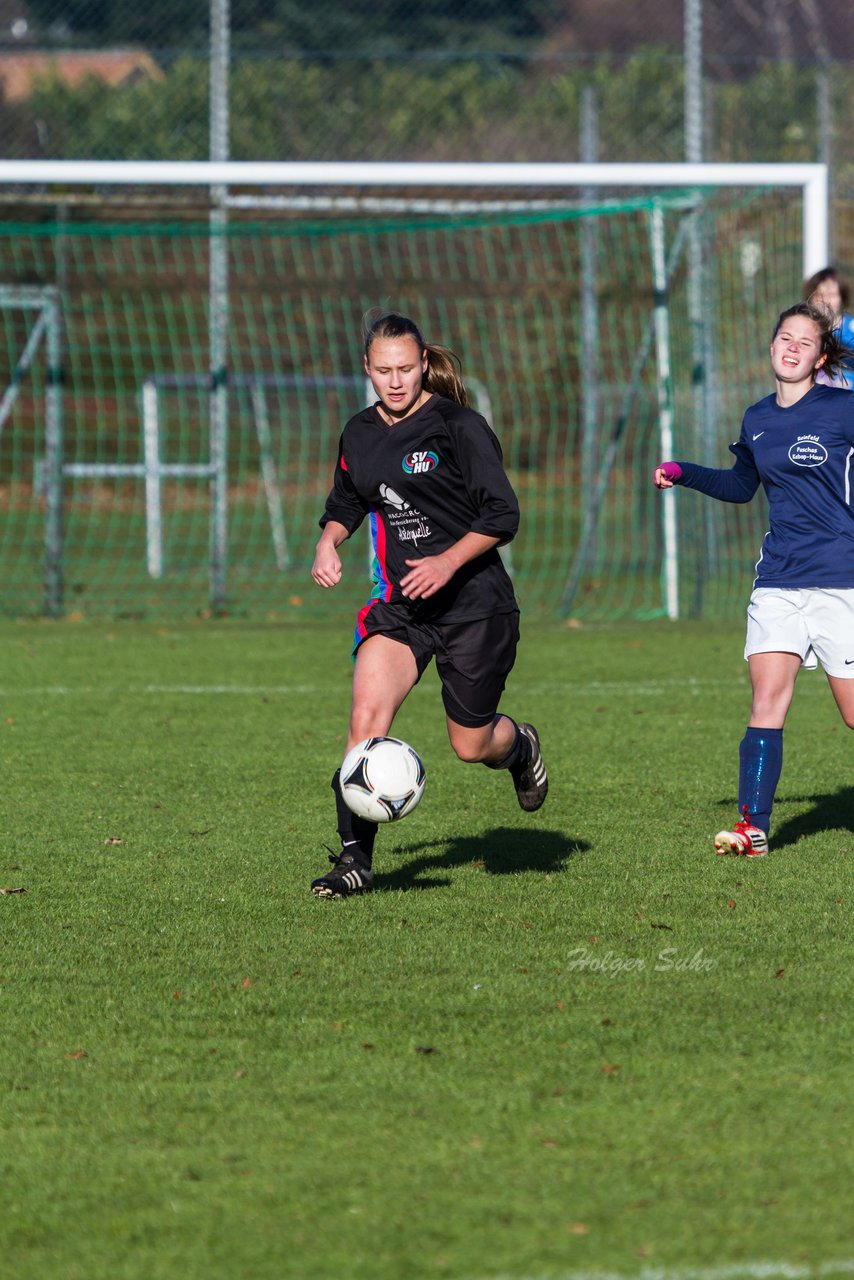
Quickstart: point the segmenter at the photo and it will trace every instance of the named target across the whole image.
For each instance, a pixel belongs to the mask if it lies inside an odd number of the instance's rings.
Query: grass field
[[[329,777],[341,753],[348,700],[350,616],[333,625],[3,623],[0,729],[4,808],[0,869],[0,897],[0,1006],[3,1018],[0,1273],[15,1280],[273,1280],[277,1277],[490,1280],[662,1277],[691,1280],[852,1275],[853,1124],[851,1106],[853,747],[820,674],[803,675],[790,719],[770,856],[755,863],[715,858],[709,838],[735,815],[737,746],[749,706],[741,627],[654,623],[608,627],[529,626],[504,706],[539,726],[553,785],[546,807],[533,817],[519,811],[507,777],[456,762],[447,746],[434,673],[412,694],[395,727],[425,756],[429,787],[416,814],[380,834],[373,896],[319,903],[307,891],[334,837]]]

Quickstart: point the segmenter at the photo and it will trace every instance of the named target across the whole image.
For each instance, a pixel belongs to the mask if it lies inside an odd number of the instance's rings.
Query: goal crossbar
[[[805,279],[827,264],[829,252],[828,227],[828,168],[826,164],[757,163],[753,164],[689,163],[656,164],[634,163],[579,163],[309,162],[41,161],[5,160],[0,161],[0,185],[123,185],[210,186],[221,190],[236,187],[369,187],[566,188],[620,187],[665,188],[749,187],[793,187],[801,190],[803,217],[803,272]]]

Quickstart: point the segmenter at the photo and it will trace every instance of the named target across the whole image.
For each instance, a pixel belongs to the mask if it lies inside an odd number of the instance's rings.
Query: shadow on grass
[[[513,828],[497,828],[480,835],[455,838],[440,854],[430,854],[429,850],[436,847],[436,842],[426,842],[403,847],[399,852],[402,856],[415,855],[402,866],[389,873],[375,876],[375,889],[384,890],[432,889],[446,887],[451,884],[451,877],[434,873],[472,864],[480,866],[488,873],[499,875],[528,871],[543,873],[556,873],[564,870],[567,861],[590,848],[587,842],[569,839],[559,832],[544,830],[525,831]]]
[[[854,787],[846,786],[832,792],[800,796],[786,796],[787,801],[800,803],[807,802],[814,806],[806,812],[786,821],[778,826],[772,823],[771,842],[774,849],[793,844],[803,838],[828,830],[840,829],[854,833]]]

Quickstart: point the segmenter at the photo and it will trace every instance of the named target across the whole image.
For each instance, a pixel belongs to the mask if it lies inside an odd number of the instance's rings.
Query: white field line
[[[835,1278],[854,1274],[854,1259],[842,1259],[837,1261],[813,1265],[789,1263],[785,1261],[761,1261],[738,1263],[709,1268],[677,1267],[645,1268],[637,1272],[587,1271],[570,1271],[548,1276],[531,1274],[525,1275],[505,1273],[490,1276],[488,1280],[835,1280]]]
[[[232,695],[237,696],[274,696],[317,695],[327,690],[325,685],[277,685],[273,686],[227,685],[157,685],[151,684],[142,686],[122,685],[41,686],[8,688],[0,688],[0,698],[7,699],[19,696],[48,697],[155,696],[177,694],[196,696]]]
[[[152,684],[142,685],[60,685],[0,687],[0,698],[35,697],[161,696],[166,695],[260,697],[318,696],[330,692],[328,683],[267,685],[231,684]],[[572,698],[593,697],[616,693],[627,695],[655,697],[675,692],[685,697],[700,697],[712,690],[729,689],[743,693],[749,686],[746,676],[726,679],[675,678],[653,679],[640,682],[631,680],[608,680],[574,681],[570,679],[535,683],[519,682],[525,695],[547,695],[564,694]],[[802,681],[798,692],[825,690],[825,681]],[[429,680],[417,686],[413,693],[417,694],[432,690]]]

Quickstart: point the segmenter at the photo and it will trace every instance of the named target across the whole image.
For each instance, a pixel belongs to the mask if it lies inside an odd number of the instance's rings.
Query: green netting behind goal
[[[774,315],[799,296],[801,207],[793,195],[741,191],[724,195],[615,200],[590,208],[453,213],[230,213],[227,230],[228,310],[211,317],[209,280],[212,234],[204,215],[174,208],[157,224],[133,208],[69,206],[60,217],[36,203],[9,209],[0,229],[0,344],[5,366],[0,393],[0,483],[4,512],[0,542],[3,613],[178,617],[209,611],[216,480],[212,475],[211,401],[226,396],[228,435],[219,476],[226,500],[225,608],[238,615],[303,616],[364,599],[368,589],[366,534],[358,533],[346,550],[346,586],[336,594],[317,590],[308,575],[342,422],[367,401],[359,337],[362,314],[374,307],[413,314],[428,338],[456,349],[478,406],[496,429],[523,510],[522,528],[508,558],[523,608],[585,619],[656,616],[664,612],[662,505],[649,480],[660,455],[661,391],[653,324],[655,301],[668,308],[674,455],[724,466],[744,407],[768,388],[767,344]],[[765,521],[761,496],[748,508],[720,508],[686,492],[679,497],[677,531],[680,612],[736,616],[743,607]],[[653,207],[663,211],[668,265],[666,300],[653,284],[650,230]],[[211,368],[212,319],[226,323],[227,366]],[[704,266],[699,301],[688,245],[699,246]]]

